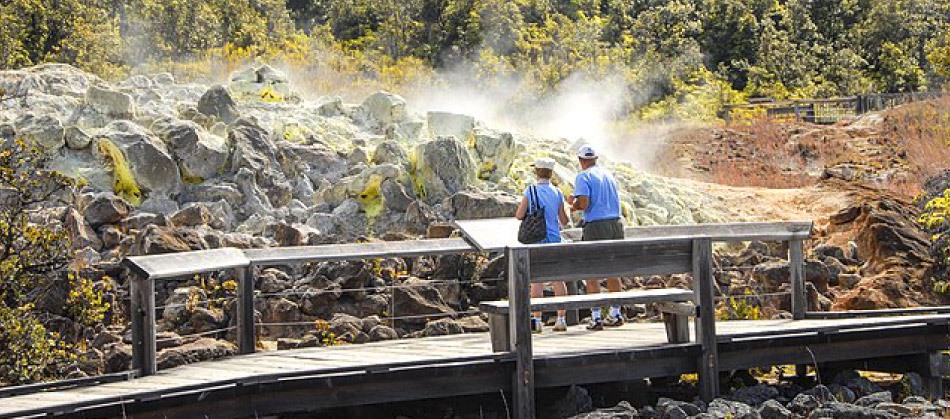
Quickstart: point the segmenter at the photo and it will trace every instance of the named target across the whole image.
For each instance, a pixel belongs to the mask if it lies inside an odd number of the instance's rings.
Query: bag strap
[[[538,196],[537,189],[536,185],[532,185],[529,189],[530,192],[533,197],[533,206],[534,212],[541,212],[542,208],[540,204],[540,201]]]

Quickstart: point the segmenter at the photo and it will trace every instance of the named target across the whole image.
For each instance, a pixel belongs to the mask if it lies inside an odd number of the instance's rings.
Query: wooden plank
[[[199,273],[247,266],[250,262],[241,249],[231,248],[217,249],[144,256],[134,256],[126,258],[123,263],[138,274],[153,280],[157,279],[179,277]]]
[[[536,245],[530,245],[532,282],[615,277],[620,276],[637,276],[658,275],[689,272],[691,268],[691,240],[686,238],[647,240],[642,239],[567,243]]]
[[[718,367],[718,354],[713,296],[714,290],[712,247],[710,239],[696,239],[693,243],[693,276],[696,304],[699,308],[699,315],[696,319],[696,341],[701,344],[702,352],[697,369],[699,373],[701,397],[708,402],[717,397],[719,392]]]
[[[500,313],[488,312],[490,333],[490,339],[493,352],[507,352],[511,351],[510,341],[509,318],[507,313]]]
[[[512,302],[511,311],[509,316],[510,346],[515,352],[516,368],[512,386],[514,402],[514,417],[523,418],[535,418],[534,373],[531,330],[529,326],[530,312],[530,285],[531,271],[530,254],[527,248],[507,248],[509,289],[509,296]]]
[[[501,251],[508,247],[518,247],[523,245],[517,239],[520,221],[513,217],[505,217],[503,218],[498,218],[474,220],[457,220],[453,222],[466,239],[478,249],[484,251]]]
[[[685,237],[707,237],[713,241],[750,241],[754,240],[767,241],[784,241],[797,238],[802,239],[808,238],[813,224],[809,221],[788,221],[782,222],[726,223],[716,223],[685,225],[653,226],[636,226],[624,228],[625,239],[652,238]],[[562,235],[572,240],[581,240],[582,229],[563,230]]]
[[[251,266],[236,269],[238,286],[237,291],[237,341],[239,354],[250,354],[255,352],[256,348],[256,340],[254,320],[254,277]]]
[[[853,310],[843,311],[823,312],[809,311],[805,313],[805,319],[839,319],[883,316],[899,316],[911,314],[921,314],[928,313],[941,314],[945,313],[950,314],[950,306],[937,306],[933,307],[917,307],[893,309],[865,310]]]
[[[130,288],[132,327],[132,349],[133,355],[132,363],[133,369],[137,370],[140,377],[154,374],[157,370],[157,350],[155,337],[156,331],[154,281],[139,275],[132,275],[132,280]]]
[[[684,302],[691,301],[694,295],[693,291],[673,288],[666,288],[662,289],[655,289],[635,290],[613,293],[587,294],[573,296],[530,298],[530,306],[532,311],[549,311],[561,309],[576,309],[596,307],[607,305],[626,305],[665,302]],[[509,309],[509,301],[492,301],[490,302],[482,302],[479,307],[483,312],[505,314]]]
[[[634,226],[625,228],[625,239],[688,237],[707,237],[714,241],[749,241],[753,240],[770,241],[785,241],[795,239],[804,239],[809,237],[812,226],[811,221],[788,221],[782,222],[730,223],[717,223],[686,225],[654,226]],[[478,220],[461,220],[454,223],[471,243],[480,250],[491,251],[500,251],[509,246],[522,246],[517,240],[517,233],[520,222],[512,217]],[[582,237],[582,228],[564,229],[561,233],[564,238],[575,241],[580,241]]]
[[[253,265],[260,266],[286,265],[319,261],[357,260],[362,259],[454,254],[477,251],[462,238],[448,238],[444,239],[410,240],[406,241],[358,243],[348,244],[292,247],[264,249],[251,249],[245,250],[245,254]]]
[[[805,290],[804,273],[803,240],[793,240],[789,242],[789,262],[790,272],[792,317],[796,320],[801,320],[805,318],[805,313],[807,305],[807,298]]]

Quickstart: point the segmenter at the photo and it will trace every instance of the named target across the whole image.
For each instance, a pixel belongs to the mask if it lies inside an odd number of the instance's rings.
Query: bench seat
[[[689,315],[695,315],[695,308],[690,304],[683,304],[693,301],[694,291],[675,288],[635,290],[613,293],[587,294],[540,298],[534,298],[530,300],[531,311],[571,310],[616,305],[620,306],[638,304],[659,303],[665,321],[669,342],[674,343],[684,343],[689,341],[688,319]],[[506,352],[511,350],[509,340],[509,301],[490,301],[480,303],[479,307],[482,312],[488,314],[492,345],[494,352]]]

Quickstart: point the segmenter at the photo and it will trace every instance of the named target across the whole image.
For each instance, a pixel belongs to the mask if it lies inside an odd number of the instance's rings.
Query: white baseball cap
[[[553,170],[556,164],[554,160],[549,158],[539,158],[531,165],[535,168],[542,169],[548,169]]]
[[[597,159],[598,155],[594,148],[589,145],[583,145],[578,149],[577,156],[582,159]]]

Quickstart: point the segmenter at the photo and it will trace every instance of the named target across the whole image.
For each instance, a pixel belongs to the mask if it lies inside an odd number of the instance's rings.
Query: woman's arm
[[[558,218],[561,226],[568,226],[570,220],[566,208],[565,203],[562,202],[558,207]]]
[[[522,196],[522,199],[517,209],[515,217],[519,220],[523,220],[526,214],[527,210],[528,202],[526,197]]]

